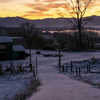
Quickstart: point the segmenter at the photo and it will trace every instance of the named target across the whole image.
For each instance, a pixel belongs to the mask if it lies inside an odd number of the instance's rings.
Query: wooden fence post
[[[79,76],[77,74],[78,70],[77,69],[77,65],[76,68],[76,76]]]
[[[32,72],[32,63],[30,63],[29,66],[30,68],[30,72]]]
[[[36,73],[38,73],[37,62],[37,56],[36,59]]]
[[[73,72],[73,64],[71,59],[71,67],[70,65],[71,69],[71,72]]]
[[[68,72],[68,68],[66,64],[66,72]]]
[[[11,75],[13,73],[13,69],[12,62],[10,62],[10,63]]]
[[[64,72],[64,64],[62,67],[62,72]]]
[[[79,78],[81,75],[81,70],[79,66]]]
[[[18,71],[21,72],[22,72],[22,66],[20,62]]]
[[[61,59],[60,48],[59,49],[59,67],[61,73]]]
[[[33,65],[33,75],[35,78],[35,67]]]
[[[88,65],[87,64],[87,74],[89,71]]]
[[[90,68],[90,62],[88,66],[89,71],[89,73],[91,69]]]

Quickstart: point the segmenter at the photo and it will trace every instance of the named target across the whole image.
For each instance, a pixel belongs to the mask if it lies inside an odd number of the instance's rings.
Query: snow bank
[[[26,100],[100,100],[100,90],[89,85],[75,80],[70,79],[68,76],[60,73],[57,70],[56,66],[58,66],[58,57],[44,57],[42,54],[53,54],[57,54],[59,52],[55,51],[48,51],[40,50],[41,52],[42,53],[40,54],[36,54],[36,51],[38,50],[33,50],[32,53],[32,63],[35,67],[36,61],[35,63],[36,59],[37,56],[38,66],[38,75],[41,80],[42,84],[44,84],[40,87],[40,91],[39,91],[35,93],[29,98]],[[26,89],[25,84],[27,84],[30,80],[32,76],[30,75],[32,74],[19,74],[21,75],[4,76],[0,76],[0,100],[8,100],[5,98],[10,97],[14,97],[12,96]],[[82,60],[89,59],[94,57],[99,58],[100,54],[100,52],[62,52],[60,53],[64,56],[61,57],[62,61],[61,60],[62,65],[71,61],[71,60],[76,61]],[[29,62],[29,57],[24,60],[20,60],[14,61],[16,60],[11,61],[0,61],[0,64],[5,65],[9,65],[10,62],[16,63],[24,63]]]

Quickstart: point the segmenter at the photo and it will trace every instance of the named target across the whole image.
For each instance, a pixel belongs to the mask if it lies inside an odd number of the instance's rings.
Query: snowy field
[[[45,57],[41,54],[53,54],[58,54],[58,52],[56,51],[48,51],[40,50],[41,52],[42,53],[40,54],[36,54],[36,51],[38,50],[32,50],[32,62],[35,67],[36,56],[37,57],[38,63],[38,75],[41,81],[42,85],[42,86],[38,87],[41,89],[35,93],[29,98],[26,100],[100,100],[100,89],[96,88],[95,88],[92,86],[83,82],[82,82],[69,78],[69,75],[61,73],[59,71],[56,66],[58,66],[58,57]],[[0,76],[0,100],[7,100],[7,97],[11,98],[16,94],[26,89],[26,84],[28,85],[30,81],[33,77],[32,73],[23,73],[16,75],[12,75]],[[63,55],[61,63],[63,64],[68,63],[72,60],[73,61],[80,61],[89,59],[94,58],[100,58],[100,52],[61,52],[62,56]],[[10,61],[0,61],[0,64],[2,64],[2,66],[9,66],[9,63],[12,62],[13,64],[17,64],[21,63],[25,64],[29,62],[29,57],[24,60]],[[95,78],[93,79],[96,79],[92,81],[99,82],[99,74],[100,73],[96,74],[97,76],[96,78],[95,75],[91,74],[89,73],[84,75],[86,77],[90,76]],[[83,62],[82,64],[84,64]],[[93,64],[92,66],[94,66]],[[82,74],[83,76],[83,73]]]
[[[93,57],[85,60],[76,61],[72,61],[64,64],[63,65],[61,68],[61,72],[63,72],[63,74],[68,73],[68,74],[65,74],[68,75],[69,74],[72,78],[78,79],[79,80],[93,85],[99,88],[100,88],[100,58],[97,58]]]

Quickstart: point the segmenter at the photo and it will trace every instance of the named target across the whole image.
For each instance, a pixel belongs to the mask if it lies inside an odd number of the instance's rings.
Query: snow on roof
[[[11,37],[11,39],[23,39],[25,37]]]
[[[13,42],[11,38],[8,36],[0,36],[0,43],[2,43]]]
[[[13,51],[25,51],[25,48],[21,45],[13,45]]]

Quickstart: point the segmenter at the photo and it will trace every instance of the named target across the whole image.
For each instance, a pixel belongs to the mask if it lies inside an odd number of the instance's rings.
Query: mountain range
[[[30,22],[35,24],[36,26],[37,27],[43,30],[59,30],[63,29],[61,30],[65,29],[69,29],[69,28],[71,24],[67,22],[64,18],[55,18],[57,19],[53,18],[50,18],[38,20],[31,20],[19,17],[7,17],[5,18],[0,18],[0,26],[8,28],[12,28],[13,27],[14,28],[19,27],[20,24],[24,22],[29,22],[30,24]],[[100,29],[100,16],[95,16],[93,20],[92,21],[88,23],[86,27],[90,27],[96,29]]]

